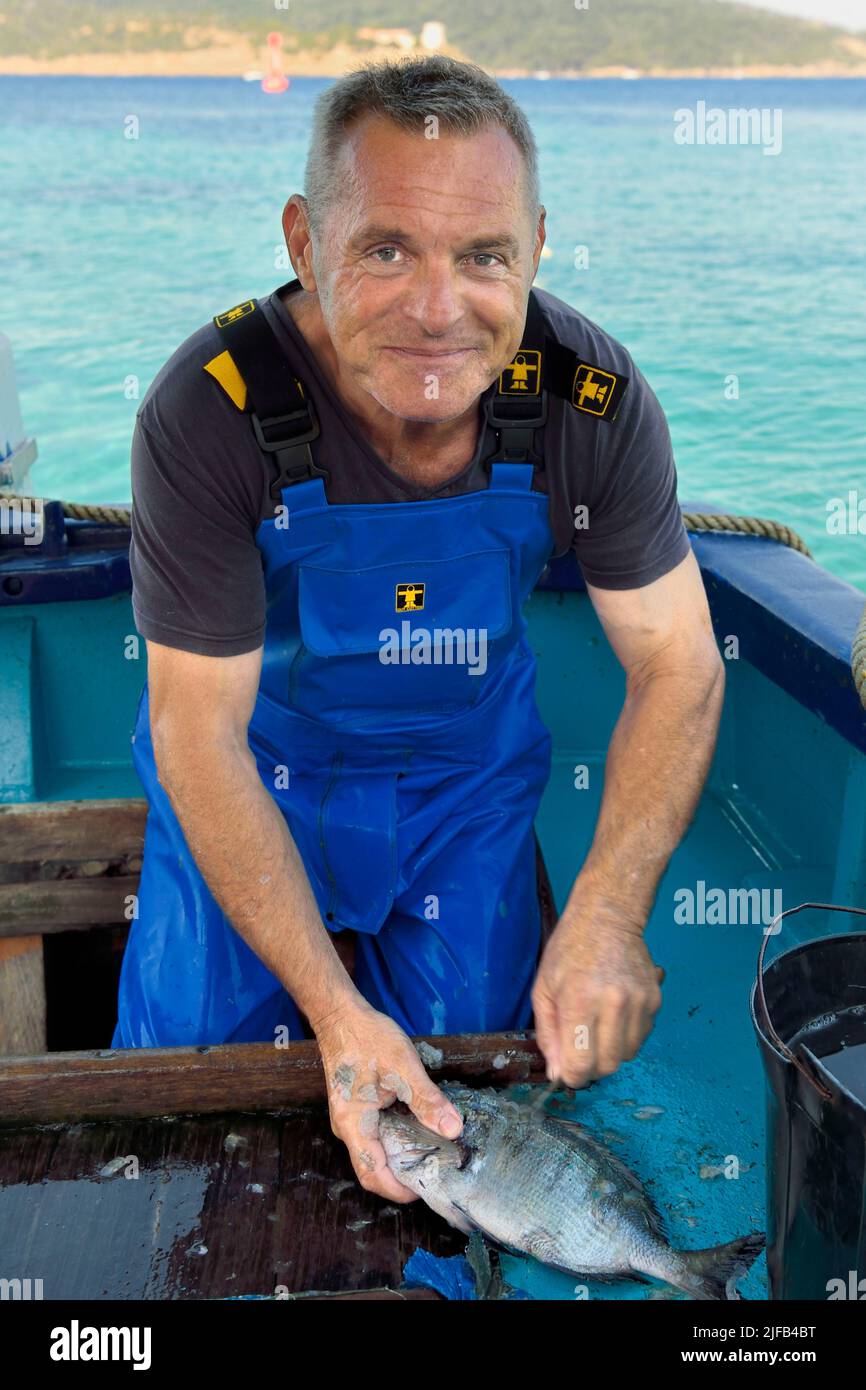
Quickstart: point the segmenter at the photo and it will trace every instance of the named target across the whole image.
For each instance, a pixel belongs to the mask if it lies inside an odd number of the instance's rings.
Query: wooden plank
[[[55,880],[38,880],[25,883],[0,884],[0,937],[10,937],[97,926],[122,924],[128,921],[125,915],[125,898],[137,892],[140,876],[136,874],[105,877],[90,877]]]
[[[0,1246],[6,1274],[42,1277],[45,1300],[274,1298],[370,1294],[373,1298],[400,1287],[405,1261],[418,1245],[445,1257],[461,1252],[467,1241],[420,1202],[393,1204],[363,1190],[352,1171],[346,1150],[331,1133],[325,1105],[315,1105],[280,1113],[237,1113],[5,1130],[0,1137]],[[83,1238],[69,1239],[73,1227]]]
[[[44,1051],[46,1044],[46,1009],[42,938],[33,935],[0,942],[0,1054],[30,1054],[36,1051]]]
[[[111,798],[99,800],[80,800],[57,802],[33,802],[25,804],[0,806],[0,863],[19,863],[50,860],[91,860],[110,859],[142,853],[148,802],[143,798]]]
[[[50,1054],[0,1060],[0,1125],[191,1113],[205,1114],[241,1108],[248,1110],[273,1109],[326,1098],[318,1045],[310,1041],[292,1043],[283,1048],[265,1043],[189,1048],[114,1050]],[[544,1062],[531,1033],[516,1032],[497,1034],[470,1034],[420,1039],[443,1053],[441,1064],[425,1064],[431,1076],[487,1084],[545,1081]]]

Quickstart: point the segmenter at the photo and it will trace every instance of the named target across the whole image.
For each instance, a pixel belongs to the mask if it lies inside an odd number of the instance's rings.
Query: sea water
[[[661,399],[671,425],[683,502],[710,501],[732,510],[779,518],[800,531],[822,565],[866,589],[866,478],[864,400],[866,245],[866,80],[534,80],[504,81],[525,110],[538,138],[549,251],[535,282],[577,307],[625,343]],[[301,191],[313,103],[326,81],[298,77],[281,96],[264,95],[257,84],[231,79],[0,77],[0,325],[14,344],[25,425],[40,445],[33,483],[42,494],[83,501],[129,498],[129,444],[139,400],[160,366],[185,337],[222,309],[292,278],[280,231],[280,212],[289,193]],[[701,102],[705,109],[781,111],[777,152],[767,156],[761,144],[681,144],[674,135]]]

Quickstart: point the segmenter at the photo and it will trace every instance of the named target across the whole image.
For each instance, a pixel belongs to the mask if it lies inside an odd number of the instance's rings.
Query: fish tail
[[[741,1299],[735,1285],[746,1273],[765,1247],[766,1238],[763,1232],[753,1232],[730,1242],[701,1250],[677,1252],[682,1263],[676,1277],[667,1276],[669,1281],[696,1299],[722,1301]]]

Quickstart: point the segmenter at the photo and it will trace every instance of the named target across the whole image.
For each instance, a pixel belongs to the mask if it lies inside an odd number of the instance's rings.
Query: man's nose
[[[444,335],[463,317],[464,309],[459,289],[457,273],[453,265],[437,263],[419,266],[414,272],[403,303],[404,312],[429,334]]]

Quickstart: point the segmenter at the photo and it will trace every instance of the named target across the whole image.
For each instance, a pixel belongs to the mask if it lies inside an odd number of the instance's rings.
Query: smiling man
[[[362,1184],[397,1201],[413,1197],[386,1169],[377,1113],[399,1096],[432,1128],[453,1136],[461,1120],[425,1071],[408,1035],[525,1028],[533,1014],[550,1075],[575,1086],[610,1073],[639,1050],[660,1004],[659,977],[642,936],[660,877],[695,808],[713,751],[724,682],[700,576],[681,522],[668,429],[658,402],[623,346],[564,302],[531,288],[545,239],[534,140],[520,108],[479,68],[438,57],[362,69],[329,87],[318,100],[303,196],[290,196],[282,222],[296,278],[266,298],[238,304],[184,342],[158,375],[139,409],[133,449],[133,578],[136,623],[148,642],[148,674],[134,736],[134,758],[150,802],[138,912],[124,961],[115,1045],[133,1047],[303,1037],[306,1019],[322,1049],[334,1131],[345,1141]],[[595,609],[627,676],[627,694],[608,752],[604,797],[593,843],[541,959],[533,822],[550,767],[550,739],[538,713],[522,607],[550,557],[575,550]],[[344,969],[331,933],[354,934],[354,978]]]

